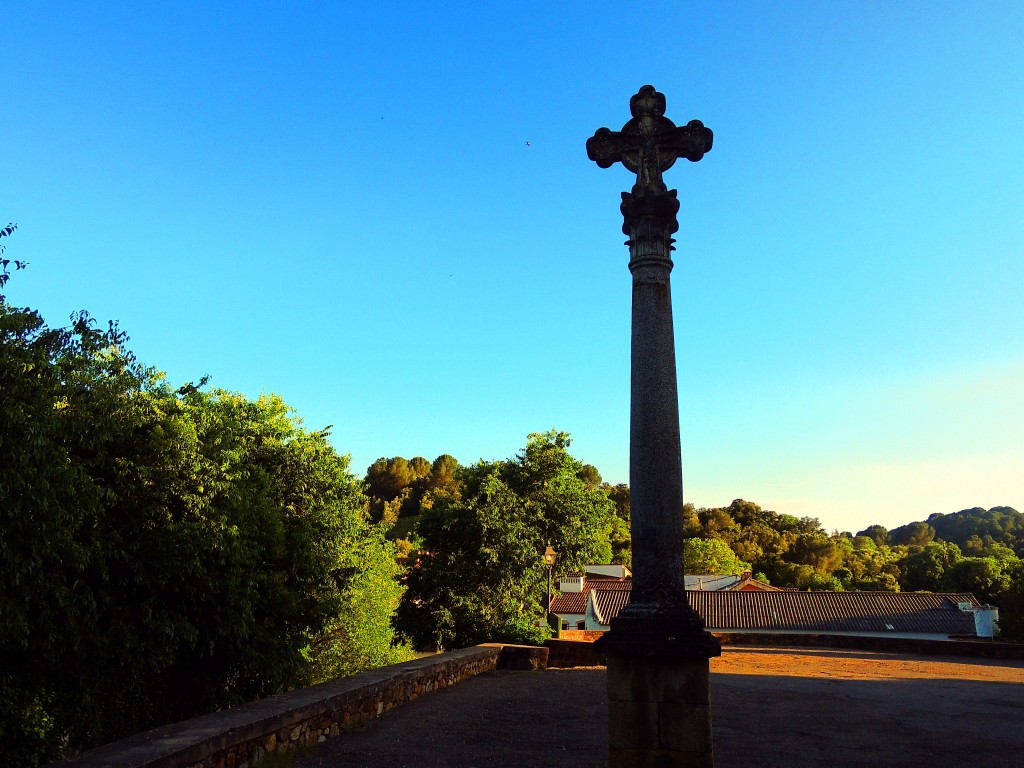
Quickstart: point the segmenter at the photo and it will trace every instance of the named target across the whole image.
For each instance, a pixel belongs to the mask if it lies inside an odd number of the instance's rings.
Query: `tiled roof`
[[[584,588],[614,591],[630,591],[632,587],[632,581],[628,579],[624,580],[610,580],[606,581],[593,579],[588,578]]]
[[[558,614],[585,614],[588,594],[591,590],[596,589],[611,591],[626,591],[628,600],[628,592],[631,588],[631,581],[627,579],[619,579],[615,577],[586,575],[582,592],[568,592],[555,596],[551,604],[551,612]]]
[[[688,591],[687,596],[691,606],[703,617],[708,630],[781,630],[819,632],[876,632],[929,633],[949,635],[973,635],[975,631],[973,614],[959,610],[958,603],[967,602],[976,607],[980,605],[971,594],[863,592],[832,592]],[[629,592],[594,590],[595,607],[602,623],[607,624],[628,602]]]
[[[550,612],[558,614],[585,614],[588,594],[585,590],[584,592],[566,593],[555,596],[551,603]]]
[[[595,589],[593,593],[595,612],[599,623],[607,624],[630,602],[631,590],[613,590]]]

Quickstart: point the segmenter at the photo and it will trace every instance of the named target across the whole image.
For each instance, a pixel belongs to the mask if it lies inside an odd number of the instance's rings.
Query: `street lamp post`
[[[555,562],[556,556],[555,550],[551,546],[549,541],[543,556],[544,560],[548,567],[548,585],[546,609],[546,620],[550,626],[550,609],[552,598],[552,582],[553,566]]]

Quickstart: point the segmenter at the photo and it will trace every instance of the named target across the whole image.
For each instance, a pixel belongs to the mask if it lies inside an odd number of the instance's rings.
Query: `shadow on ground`
[[[912,679],[885,676],[886,664],[914,664],[906,658],[856,656],[878,679],[838,679],[819,669],[818,676],[809,676],[798,652],[786,650],[795,674],[742,674],[742,652],[759,664],[765,657],[756,650],[727,651],[730,671],[712,674],[716,768],[797,768],[809,766],[896,768],[1024,765],[1024,667],[1012,663],[1005,671],[1008,682],[948,678]],[[601,768],[607,759],[606,671],[602,668],[548,670],[544,672],[492,672],[427,696],[387,714],[365,730],[329,741],[296,762],[302,768],[364,767],[369,768],[507,768],[529,766],[560,768]],[[849,665],[849,653],[837,658],[804,657],[808,665]],[[949,663],[949,670],[967,669]]]

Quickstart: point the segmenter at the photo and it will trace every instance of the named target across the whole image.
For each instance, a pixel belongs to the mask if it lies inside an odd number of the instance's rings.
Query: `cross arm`
[[[713,141],[713,132],[699,120],[691,120],[687,125],[672,128],[668,133],[664,146],[673,151],[678,156],[694,162],[701,160],[704,154],[712,149]]]
[[[604,126],[598,129],[593,136],[586,143],[586,148],[589,159],[595,162],[602,168],[607,168],[622,160],[623,152],[636,148],[636,142],[627,142],[622,132],[614,132]]]

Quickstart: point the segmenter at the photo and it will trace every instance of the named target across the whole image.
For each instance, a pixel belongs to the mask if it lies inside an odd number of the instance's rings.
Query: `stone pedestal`
[[[709,659],[722,653],[719,641],[705,630],[699,615],[687,607],[661,612],[633,604],[612,621],[611,631],[598,642],[607,654],[609,707],[609,768],[714,768],[709,679]]]
[[[707,658],[633,658],[608,655],[609,726],[609,768],[713,768],[713,759],[709,681],[709,662]]]

